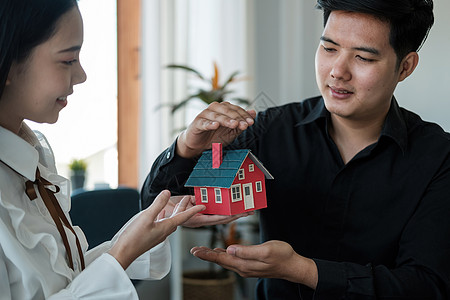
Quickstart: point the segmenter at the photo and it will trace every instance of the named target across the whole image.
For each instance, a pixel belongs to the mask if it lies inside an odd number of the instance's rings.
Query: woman
[[[202,210],[202,206],[192,206],[187,196],[165,217],[170,194],[167,190],[162,192],[152,206],[134,217],[112,240],[101,245],[86,253],[88,244],[80,228],[72,226],[68,213],[70,202],[68,181],[57,174],[53,154],[44,137],[31,131],[23,121],[27,119],[37,122],[55,123],[61,110],[67,105],[67,97],[73,92],[73,86],[87,80],[79,61],[79,55],[83,40],[83,26],[76,0],[1,0],[0,5],[0,222],[0,299],[137,299],[137,294],[127,274],[137,279],[160,278],[166,275],[170,267],[170,254],[166,237],[180,225]]]

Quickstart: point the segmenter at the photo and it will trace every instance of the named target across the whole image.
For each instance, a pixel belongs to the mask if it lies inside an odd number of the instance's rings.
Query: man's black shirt
[[[394,98],[378,141],[362,150],[345,165],[336,146],[328,132],[330,116],[320,96],[297,103],[271,108],[258,114],[255,124],[241,134],[228,148],[242,148],[251,150],[276,179],[266,181],[268,207],[260,211],[261,241],[280,240],[289,243],[299,255],[315,259],[319,274],[317,289],[313,291],[301,285],[278,279],[260,279],[257,288],[258,299],[400,299],[448,299],[450,274],[450,135],[435,124],[422,121],[417,115],[399,107]],[[175,143],[162,153],[155,162],[142,190],[142,198],[148,205],[162,189],[169,189],[174,194],[193,193],[182,186],[196,162],[175,156]]]

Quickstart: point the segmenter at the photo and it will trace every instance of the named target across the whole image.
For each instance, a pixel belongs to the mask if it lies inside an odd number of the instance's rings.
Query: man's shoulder
[[[420,137],[424,137],[424,138],[433,136],[437,138],[442,139],[442,141],[446,143],[450,143],[450,133],[446,131],[437,123],[423,120],[419,115],[415,113],[404,108],[400,108],[404,120],[408,131],[408,134]]]
[[[415,113],[401,107],[401,111],[407,130],[408,150],[416,154],[412,156],[428,157],[432,157],[433,160],[438,161],[444,160],[450,163],[450,133],[446,132],[441,126],[436,123],[423,120],[420,116]]]

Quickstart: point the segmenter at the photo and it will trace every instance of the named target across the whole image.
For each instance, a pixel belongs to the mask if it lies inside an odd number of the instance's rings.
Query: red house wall
[[[240,180],[238,174],[233,182],[233,185],[237,184],[241,184],[241,200],[232,203],[231,189],[221,187],[222,203],[215,203],[215,187],[195,187],[194,190],[197,204],[202,204],[206,206],[206,209],[201,213],[209,214],[232,215],[255,210],[267,207],[267,204],[265,188],[265,178],[264,174],[253,162],[248,156],[241,167],[244,171],[244,179]],[[245,210],[245,206],[243,186],[242,185],[248,183],[252,183],[252,189],[254,205],[254,208]],[[201,195],[200,188],[207,188],[208,203],[201,203]],[[262,188],[262,192],[256,192],[256,182],[261,181]],[[254,171],[250,173],[249,167],[252,163],[254,167]]]
[[[267,207],[267,204],[265,188],[265,178],[264,174],[248,156],[241,167],[241,169],[244,169],[244,173],[245,179],[240,180],[238,174],[233,182],[233,185],[237,184],[241,185],[242,200],[235,202],[231,202],[231,189],[230,193],[231,213],[232,215],[255,210],[261,209]],[[243,187],[242,185],[248,183],[252,183],[252,189],[254,201],[254,208],[245,210],[244,195]],[[262,192],[256,192],[256,181],[260,181],[262,185]],[[254,171],[252,172],[249,171],[249,167],[252,163],[254,167]]]
[[[206,214],[214,214],[227,215],[231,215],[230,204],[231,200],[230,199],[230,193],[229,189],[225,188],[220,188],[222,197],[222,203],[216,203],[215,198],[215,189],[217,188],[211,187],[206,187],[207,189],[208,203],[203,203],[201,200],[201,195],[200,188],[206,188],[204,187],[195,187],[194,190],[196,202],[197,205],[201,204],[206,206],[206,209],[201,213]]]

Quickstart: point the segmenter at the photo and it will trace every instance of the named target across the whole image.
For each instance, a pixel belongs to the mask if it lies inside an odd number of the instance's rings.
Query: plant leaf
[[[250,103],[251,102],[247,99],[243,98],[233,98],[230,100],[234,100],[241,104],[249,105]]]
[[[196,95],[192,95],[178,103],[173,105],[172,108],[171,112],[173,113],[180,108],[187,104],[190,100],[194,98],[198,98],[198,94],[194,94]]]
[[[190,67],[182,65],[171,64],[166,66],[167,68],[176,69],[182,69],[186,71],[192,72],[197,75],[200,79],[205,80],[205,79],[201,73],[194,69]]]
[[[212,88],[213,90],[217,90],[219,87],[219,72],[218,67],[215,61],[214,63],[214,75],[211,80],[212,84]]]
[[[236,71],[232,73],[228,79],[224,84],[222,87],[223,88],[225,88],[229,83],[233,81],[234,77],[238,75],[240,72],[238,71]]]

